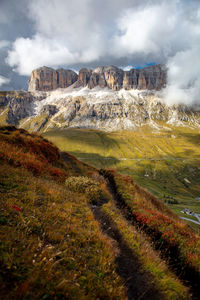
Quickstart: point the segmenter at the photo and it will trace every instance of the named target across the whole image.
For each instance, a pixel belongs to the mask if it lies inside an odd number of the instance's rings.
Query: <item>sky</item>
[[[168,82],[167,87],[163,92],[163,96],[168,103],[184,103],[189,104],[200,103],[200,0],[74,0],[0,0],[0,90],[15,89],[27,89],[28,79],[32,70],[45,65],[54,68],[62,67],[77,70],[86,66],[92,68],[102,65],[113,65],[127,69],[132,67],[145,66],[152,62],[166,64],[168,71]]]

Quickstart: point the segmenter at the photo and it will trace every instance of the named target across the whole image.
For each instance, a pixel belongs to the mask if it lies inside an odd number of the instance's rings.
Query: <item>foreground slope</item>
[[[197,299],[199,294],[198,286],[200,270],[199,236],[192,231],[189,227],[154,197],[134,183],[130,177],[119,175],[116,171],[99,170],[82,163],[72,156],[66,153],[62,153],[52,144],[45,139],[39,136],[14,127],[1,127],[0,132],[0,173],[1,213],[0,217],[1,227],[1,275],[1,294],[4,299],[107,299]]]
[[[87,167],[66,154],[67,162],[63,161],[57,148],[37,135],[31,135],[22,130],[16,130],[12,127],[1,128],[0,135],[0,155],[1,163],[0,167],[1,216],[1,296],[5,299],[23,298],[46,299],[75,299],[80,298],[89,299],[98,297],[102,299],[110,298],[124,298],[124,291],[122,283],[115,271],[114,257],[109,249],[111,245],[110,241],[102,235],[90,209],[86,197],[71,191],[65,187],[64,181],[66,177],[89,174],[94,169]]]

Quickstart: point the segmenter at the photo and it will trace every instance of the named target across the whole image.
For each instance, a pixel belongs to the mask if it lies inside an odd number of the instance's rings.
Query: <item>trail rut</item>
[[[127,296],[129,300],[156,300],[165,299],[164,295],[155,287],[153,283],[154,279],[150,273],[142,268],[141,264],[138,258],[130,248],[123,238],[121,234],[113,221],[101,208],[103,201],[96,206],[91,206],[95,219],[99,222],[102,232],[107,235],[116,242],[117,247],[119,251],[115,259],[116,266],[116,270],[119,275],[123,280],[127,291]]]

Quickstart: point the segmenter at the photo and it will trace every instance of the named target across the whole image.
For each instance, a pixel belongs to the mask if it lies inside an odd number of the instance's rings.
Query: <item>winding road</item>
[[[194,223],[200,225],[200,222],[187,218],[183,217],[180,217],[180,218]]]

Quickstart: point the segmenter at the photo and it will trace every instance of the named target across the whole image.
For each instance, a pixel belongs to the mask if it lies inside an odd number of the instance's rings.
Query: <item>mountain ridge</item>
[[[87,86],[91,89],[97,86],[103,87],[107,87],[114,90],[119,90],[123,88],[127,90],[132,89],[137,89],[141,90],[145,89],[152,90],[159,90],[163,88],[166,84],[166,79],[167,73],[166,69],[164,65],[153,65],[141,69],[133,68],[128,71],[124,71],[118,67],[112,66],[101,66],[94,69],[84,68],[80,69],[79,74],[78,74],[71,70],[59,69],[55,70],[51,68],[45,66],[39,68],[32,71],[29,81],[29,86],[28,90],[31,92],[38,91],[49,91],[54,90],[58,88],[65,88],[70,86],[76,82],[76,87],[81,86],[85,87]]]

